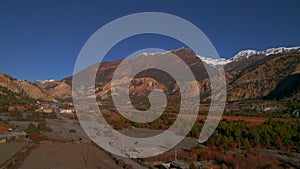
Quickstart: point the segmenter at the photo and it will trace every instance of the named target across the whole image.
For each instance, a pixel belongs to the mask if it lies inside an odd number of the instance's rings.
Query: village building
[[[0,125],[0,132],[9,132],[9,128],[6,126]]]
[[[62,114],[73,114],[75,112],[74,108],[62,109],[61,107],[60,112]]]
[[[25,106],[17,105],[19,106],[15,106],[15,107],[17,111],[21,111],[21,112],[25,110]]]
[[[0,143],[18,142],[19,141],[26,141],[26,137],[27,135],[24,131],[22,132],[0,132]]]
[[[51,108],[45,108],[41,111],[44,113],[52,113],[53,111],[53,109]]]
[[[9,106],[7,111],[10,112],[15,112],[16,110],[17,109],[13,106]]]

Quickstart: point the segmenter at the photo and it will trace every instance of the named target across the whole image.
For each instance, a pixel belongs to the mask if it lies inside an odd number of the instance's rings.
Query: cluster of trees
[[[49,113],[32,112],[31,114],[32,115],[27,118],[29,118],[37,120],[40,119],[46,119],[44,118],[51,119],[56,119],[57,117],[55,112]]]
[[[300,110],[300,103],[294,103],[293,106],[288,106],[290,107],[286,110],[288,111],[269,112],[261,112],[254,109],[241,109],[238,111],[234,110],[226,111],[226,109],[223,113],[224,116],[240,116],[255,117],[259,117],[276,118],[283,118],[290,117],[291,114],[295,109]],[[199,111],[198,115],[208,115],[208,111]],[[296,108],[297,107],[299,108]]]
[[[139,123],[130,121],[122,116],[120,115],[119,119],[114,119],[110,118],[110,115],[105,114],[104,117],[108,123],[114,127],[114,129],[119,130],[123,129],[121,128],[126,128],[129,126],[133,126],[139,128],[147,128],[157,130],[164,130],[170,127],[175,121],[177,116],[176,114],[171,114],[165,113],[153,121],[148,123]]]
[[[234,148],[250,149],[251,147],[264,146],[270,147],[275,147],[279,149],[289,149],[294,148],[299,152],[300,142],[300,121],[298,120],[294,122],[288,122],[276,121],[271,119],[271,118],[259,126],[251,126],[244,124],[240,122],[222,120],[216,130],[206,143],[207,145],[225,149]],[[197,125],[193,127],[190,133],[191,136],[198,136],[198,131],[201,131],[201,125]]]
[[[43,113],[31,111],[27,112],[30,114],[26,114],[19,112],[21,111],[14,111],[16,112],[12,112],[8,115],[11,117],[16,117],[16,120],[19,121],[43,121],[45,119],[56,119],[57,117],[56,113],[55,112],[49,113]]]
[[[12,92],[5,88],[0,86],[0,107],[5,107],[5,111],[7,110],[7,106],[12,105],[22,105],[32,103],[34,102],[34,100],[30,98],[23,96],[21,95],[23,94],[17,94],[13,92]]]
[[[250,126],[241,122],[235,121],[226,121],[228,120],[221,121],[219,125],[213,134],[205,144],[210,147],[214,147],[220,150],[225,150],[235,148],[239,148],[245,150],[244,156],[240,156],[222,151],[214,151],[214,148],[210,149],[210,148],[195,147],[189,150],[189,155],[182,157],[190,161],[214,160],[214,163],[220,166],[227,166],[223,168],[235,168],[238,163],[239,168],[246,168],[250,165],[254,168],[274,168],[278,167],[279,163],[278,159],[269,158],[255,151],[251,151],[251,148],[274,148],[287,151],[288,153],[292,151],[300,152],[300,122],[299,120],[292,122],[286,122],[270,119],[260,125],[254,126]],[[203,125],[203,121],[198,121],[191,130],[190,135],[197,137]]]
[[[290,104],[287,110],[289,113],[293,113],[296,109],[296,111],[300,111],[300,102],[294,102]]]
[[[47,137],[41,133],[43,132],[50,131],[52,130],[48,127],[47,128],[47,124],[44,120],[44,122],[40,122],[36,127],[36,125],[32,123],[28,124],[27,129],[26,127],[25,131],[29,137],[29,139],[33,141],[34,143],[39,144],[40,142],[41,141],[45,139]]]
[[[132,125],[139,128],[147,128],[157,130],[164,130],[168,128],[175,122],[177,114],[171,114],[165,113],[160,116],[160,117],[156,119],[152,122],[148,123],[139,123],[133,122]]]
[[[274,147],[278,149],[294,149],[300,152],[300,122],[297,118],[296,120],[291,122],[285,122],[278,120],[273,120],[272,118],[268,118],[270,119],[259,125],[249,125],[242,121],[234,121],[222,120],[219,124],[217,128],[212,135],[205,144],[211,146],[226,149],[234,148],[249,149],[253,147]],[[129,126],[134,126],[140,128],[146,128],[160,130],[164,130],[168,128],[173,124],[176,119],[177,115],[169,113],[165,113],[151,123],[138,123],[132,122],[121,116],[120,119],[115,121],[111,123],[116,129],[120,129],[125,128]],[[198,138],[204,124],[204,120],[197,120],[188,135],[189,137]]]

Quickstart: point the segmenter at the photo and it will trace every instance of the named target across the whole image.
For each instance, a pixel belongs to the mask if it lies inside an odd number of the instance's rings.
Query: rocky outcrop
[[[273,91],[280,82],[285,79],[296,71],[300,64],[300,53],[296,53],[292,54],[286,54],[267,57],[263,63],[257,64],[250,66],[241,72],[242,73],[237,74],[233,80],[229,82],[228,87],[228,100],[232,101],[237,100],[251,99],[260,98],[266,96]]]
[[[54,81],[48,81],[50,82],[45,82],[41,84],[39,84],[39,87],[48,94],[58,99],[67,99],[72,97],[72,89],[70,85],[65,82],[67,81],[60,81],[62,82]]]

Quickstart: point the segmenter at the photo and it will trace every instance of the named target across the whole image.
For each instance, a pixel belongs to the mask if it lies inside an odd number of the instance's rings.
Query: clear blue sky
[[[191,22],[201,29],[208,37],[214,45],[221,57],[230,58],[239,51],[245,49],[265,50],[266,48],[284,46],[300,46],[300,16],[299,11],[300,1],[272,1],[268,2],[260,1],[249,1],[245,2],[237,1],[195,1],[157,0],[146,1],[136,0],[120,0],[118,1],[110,0],[105,3],[98,1],[66,1],[62,2],[59,0],[33,1],[29,0],[25,1],[4,0],[0,2],[0,73],[5,73],[10,75],[19,79],[26,79],[32,81],[39,79],[49,79],[53,78],[59,80],[72,74],[75,62],[81,48],[89,37],[97,30],[107,23],[122,16],[139,12],[163,12],[173,14],[183,18]],[[106,59],[109,60],[115,60],[123,57],[134,51],[145,48],[153,48],[174,49],[181,47],[183,45],[169,38],[164,38],[160,36],[145,36],[129,39],[120,45],[115,47]]]

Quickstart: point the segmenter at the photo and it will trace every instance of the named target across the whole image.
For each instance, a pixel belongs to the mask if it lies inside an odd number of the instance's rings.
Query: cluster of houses
[[[17,112],[15,111],[21,112],[25,112],[29,110],[33,110],[34,112],[45,113],[56,113],[67,114],[71,114],[75,113],[75,111],[72,103],[71,102],[61,103],[45,102],[41,102],[37,101],[36,104],[22,105],[13,106],[9,106],[7,111],[10,112]]]
[[[14,131],[12,126],[11,126],[0,124],[0,144],[11,142],[21,141],[25,141],[27,138],[27,136],[25,132],[24,131],[18,132],[20,131]]]
[[[49,113],[57,113],[69,115],[74,115],[75,112],[73,104],[69,102],[62,103],[42,102],[37,101],[36,104],[20,105],[13,106],[9,106],[7,110],[8,113],[17,112],[25,113],[28,112]],[[13,141],[23,141],[27,139],[27,134],[23,131],[14,131],[14,127],[6,124],[0,124],[0,143],[5,143]]]
[[[227,104],[225,109],[228,111],[229,110],[237,110],[244,109],[253,110],[261,112],[268,112],[281,111],[286,109],[284,106],[277,102],[271,101],[263,101],[259,102],[249,101],[243,101],[239,102],[235,102],[230,104]]]
[[[75,113],[75,109],[74,108],[73,103],[69,102],[64,102],[66,103],[62,103],[59,108],[58,112],[61,114],[73,115]]]
[[[25,110],[27,109],[25,108],[31,108],[32,105],[25,106],[21,105],[16,105],[18,106],[9,106],[7,111],[9,112],[13,112],[17,111],[22,112]]]
[[[182,161],[181,162],[180,160],[175,162],[175,161],[164,163],[162,163],[154,166],[157,168],[160,169],[184,169],[191,168],[191,164],[190,163],[185,161]],[[202,169],[202,168],[209,169],[210,169],[218,167],[214,165],[213,166],[212,161],[205,161],[201,162],[194,162],[193,164],[193,168]]]
[[[182,169],[182,167],[178,164],[174,162],[170,162],[168,163],[163,163],[156,166],[156,168],[161,169]]]

